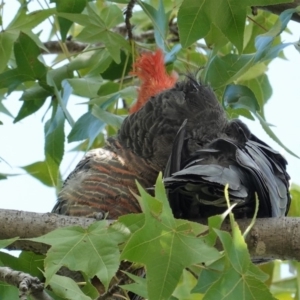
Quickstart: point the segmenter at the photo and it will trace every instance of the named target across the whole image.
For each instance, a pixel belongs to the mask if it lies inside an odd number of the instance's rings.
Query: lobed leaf
[[[61,266],[65,266],[72,270],[81,270],[90,278],[97,276],[107,289],[110,281],[118,269],[120,260],[119,258],[120,254],[117,245],[124,241],[128,232],[114,226],[108,227],[108,221],[101,221],[92,224],[86,229],[79,227],[60,228],[41,237],[31,239],[34,241],[45,243],[52,246],[48,252],[45,261],[45,275],[48,283],[51,282],[52,278]]]
[[[122,253],[121,258],[135,262],[145,264],[147,271],[147,286],[149,299],[164,299],[170,297],[181,277],[184,268],[196,263],[205,262],[219,258],[219,253],[213,248],[206,245],[203,240],[197,237],[199,228],[193,226],[192,222],[174,219],[166,197],[161,178],[159,177],[156,184],[156,198],[149,195],[139,186],[139,191],[142,196],[138,198],[145,214],[145,222],[143,226],[132,234]]]

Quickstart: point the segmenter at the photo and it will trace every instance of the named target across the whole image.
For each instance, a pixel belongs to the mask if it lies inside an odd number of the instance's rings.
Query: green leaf
[[[274,299],[267,287],[260,281],[266,279],[263,273],[251,262],[250,255],[247,248],[247,245],[239,228],[237,223],[234,221],[234,217],[232,213],[230,213],[230,220],[232,231],[232,236],[227,232],[216,229],[215,230],[224,248],[225,259],[223,265],[221,260],[211,267],[209,265],[207,270],[203,271],[204,273],[198,278],[198,285],[196,289],[198,291],[206,292],[203,300],[214,299],[236,299],[242,295],[243,295],[243,299],[257,299],[258,293],[262,299]],[[206,275],[205,284],[199,281],[204,279],[204,275]],[[222,264],[224,270],[222,273]],[[214,269],[218,272],[213,272]]]
[[[11,56],[12,52],[13,44],[15,40],[16,40],[18,36],[16,32],[11,32],[3,31],[1,32],[0,33],[0,55],[1,59],[0,62],[0,72],[1,72],[5,69],[8,62]]]
[[[123,51],[122,50],[120,56],[121,62],[118,64],[114,61],[110,64],[108,68],[101,74],[104,79],[112,80],[116,80],[121,78],[122,76],[126,76],[131,71],[132,63],[132,55],[128,54],[127,54]]]
[[[4,239],[0,240],[0,249],[4,248],[11,244],[17,240],[18,240],[18,237],[14,238],[8,239]]]
[[[45,81],[45,78],[47,70],[45,66],[40,61],[37,57],[41,54],[41,51],[34,41],[30,38],[26,34],[21,32],[18,38],[14,44],[14,50],[16,61],[18,67],[18,71],[22,74],[22,73],[26,74],[31,77],[31,81],[36,79]]]
[[[57,275],[53,275],[49,283],[51,287],[55,292],[55,294],[61,297],[63,297],[63,299],[76,300],[91,300],[91,298],[85,295],[84,294],[73,280],[67,277]]]
[[[232,235],[232,238],[228,232],[224,232],[216,229],[216,232],[221,241],[224,248],[226,257],[234,269],[239,273],[246,273],[251,262],[249,252],[248,254],[247,246],[239,229],[237,224],[235,222]]]
[[[53,105],[53,110],[52,114],[51,119],[46,122],[45,127],[45,151],[46,161],[50,156],[52,162],[59,166],[64,154],[64,137],[65,139],[64,131],[64,127],[65,119],[63,111],[60,106],[56,104],[57,105]]]
[[[265,74],[264,74],[253,79],[242,81],[240,83],[246,86],[252,90],[255,96],[260,107],[260,112],[263,117],[264,117],[264,106],[270,98],[272,94],[272,88],[267,75]]]
[[[224,300],[238,299],[249,300],[257,300],[259,294],[259,299],[270,300],[275,300],[275,299],[270,292],[266,286],[259,280],[253,277],[246,274],[239,274],[234,268],[229,268],[222,276],[218,281],[211,285],[207,292],[203,298],[203,300],[223,299]]]
[[[18,38],[14,43],[14,54],[16,59],[17,69],[9,70],[1,74],[0,75],[0,88],[7,87],[9,92],[10,92],[23,82],[29,81],[33,81],[38,80],[40,84],[46,85],[45,81],[47,69],[37,58],[40,55],[41,51],[34,41],[27,35],[21,32]]]
[[[102,108],[106,109],[109,105],[116,101],[120,98],[129,99],[136,99],[137,93],[136,88],[132,86],[129,86],[123,89],[116,92],[111,92],[107,91],[112,87],[115,86],[117,91],[119,87],[114,83],[108,83],[100,86],[98,93],[98,94],[102,96],[93,99],[88,102],[88,104],[99,104]]]
[[[0,290],[1,300],[5,300],[18,299],[19,297],[19,290],[15,287],[0,281]]]
[[[267,134],[276,142],[284,149],[289,153],[294,156],[298,158],[300,158],[299,156],[298,156],[284,145],[275,134],[271,129],[268,123],[263,119],[261,115],[257,113],[257,114],[254,115],[259,119],[261,125]]]
[[[211,286],[213,284],[218,281],[221,277],[224,270],[225,262],[225,258],[224,256],[219,259],[208,265],[202,268],[198,277],[198,281],[194,288],[192,290],[193,293],[200,293],[204,294]]]
[[[221,226],[225,218],[226,214],[221,214],[223,215],[216,215],[208,218],[208,222],[209,232],[205,237],[205,240],[208,245],[213,246],[215,245],[217,237],[217,235],[214,229],[220,229]]]
[[[257,63],[259,64],[255,64],[246,72],[239,78],[239,81],[243,81],[250,80],[254,79],[266,73],[268,69],[267,65],[264,63]]]
[[[101,48],[94,51],[81,52],[69,63],[68,68],[71,70],[82,70],[83,75],[84,74],[93,74],[93,77],[87,78],[85,78],[91,80],[97,77],[99,73],[103,73],[110,65],[112,61],[112,59],[107,50]],[[100,82],[100,78],[99,76],[98,82]],[[75,90],[74,86],[73,89]],[[84,78],[79,78],[82,79]]]
[[[204,262],[218,258],[219,254],[215,249],[208,246],[197,235],[199,231],[195,232],[193,223],[183,220],[175,220],[169,206],[165,192],[162,191],[163,187],[160,176],[157,181],[156,186],[157,194],[155,199],[148,194],[139,186],[139,191],[141,195],[138,199],[145,214],[145,222],[143,227],[133,233],[124,249],[121,257],[131,261],[144,264],[147,270],[147,284],[149,299],[168,299],[178,283],[182,274],[184,268],[196,263]]]
[[[300,7],[286,10],[280,14],[279,18],[277,21],[267,33],[258,36],[255,41],[255,46],[257,50],[255,54],[255,61],[260,61],[263,59],[270,59],[275,58],[282,49],[286,46],[290,45],[292,43],[277,45],[272,50],[271,45],[276,37],[285,29],[293,14],[300,11]]]
[[[164,1],[160,0],[159,1],[158,11],[152,6],[146,2],[138,1],[139,4],[151,20],[154,28],[154,35],[156,43],[158,47],[164,50],[165,48],[165,42],[168,32],[168,15],[170,15],[165,13]]]
[[[32,77],[26,74],[20,74],[18,70],[16,69],[12,69],[14,70],[9,70],[4,72],[0,74],[0,89],[2,88],[6,88],[8,89],[8,93],[10,93],[18,87],[22,82],[31,81],[32,79]]]
[[[121,21],[119,8],[115,8],[114,5],[109,9],[108,8],[107,13],[117,15],[111,20],[106,18],[102,20],[101,16],[97,15],[93,9],[88,4],[87,9],[90,22],[86,24],[82,31],[77,35],[76,40],[87,43],[104,43],[107,49],[112,57],[116,63],[120,63],[120,51],[122,47],[130,51],[129,45],[125,39],[120,35],[116,33],[108,30],[112,24],[116,25],[123,22],[123,15]],[[64,13],[63,16],[67,17]]]
[[[2,180],[7,179],[7,175],[6,175],[2,173],[0,173],[0,180]]]
[[[1,265],[9,267],[15,270],[21,271],[27,273],[40,279],[43,280],[44,276],[41,270],[43,270],[43,265],[44,257],[43,255],[39,255],[32,252],[22,251],[18,258],[14,256],[4,252],[0,252],[0,261]]]
[[[210,29],[211,20],[208,12],[209,6],[209,2],[205,0],[184,0],[181,5],[178,12],[178,24],[179,34],[181,45],[185,48],[189,46],[193,43],[202,38],[206,36]]]
[[[51,96],[51,93],[38,85],[39,84],[35,84],[24,92],[21,97],[20,100],[24,100],[22,106],[19,111],[18,114],[14,120],[14,124],[15,123],[19,121],[32,114],[41,108],[45,102],[47,97]]]
[[[265,274],[265,269],[267,269],[266,265],[268,264],[260,265],[258,266],[254,264],[250,264],[248,270],[247,269],[247,274],[252,276],[258,279],[263,282],[264,282],[269,279],[270,276],[266,273]]]
[[[143,214],[127,214],[129,215],[124,215],[119,217],[118,221],[123,224],[129,229],[131,233],[133,233],[144,226],[145,220],[145,215]]]
[[[69,67],[69,65],[65,65],[63,66],[55,69],[49,70],[49,72],[47,74],[47,83],[51,86],[56,86],[58,90],[61,90],[62,89],[62,85],[65,84],[64,81],[65,80],[69,79],[74,77],[73,72]]]
[[[66,107],[67,103],[72,92],[72,87],[69,85],[67,80],[63,80],[63,82],[58,85],[62,87],[62,90],[59,90],[55,82],[55,78],[52,77],[53,73],[49,72],[48,71],[47,78],[47,84],[49,84],[49,86],[53,87],[54,93],[55,96],[59,105],[63,112],[66,119],[69,123],[71,127],[74,125],[74,122]],[[53,105],[56,105],[55,101],[53,101]]]
[[[19,257],[19,262],[18,264],[23,271],[29,273],[33,276],[35,276],[41,279],[43,278],[43,275],[41,270],[43,270],[43,265],[44,261],[43,261],[45,256],[31,252],[27,251],[22,251]]]
[[[127,272],[123,272],[130,278],[135,282],[130,284],[121,285],[122,288],[128,291],[130,291],[146,299],[148,299],[148,295],[147,288],[146,279],[142,277],[133,275],[133,274]]]
[[[67,79],[67,81],[70,85],[72,88],[74,93],[79,96],[89,98],[93,98],[97,97],[97,93],[99,89],[99,85],[101,85],[101,81],[102,81],[100,77],[96,76],[97,77],[85,78],[81,78]]]
[[[120,8],[116,5],[111,5],[103,8],[100,13],[100,17],[103,21],[106,27],[110,29],[114,27],[123,22],[124,22],[124,17],[122,12]]]
[[[58,175],[59,172],[57,164],[53,163],[52,164],[50,159],[47,160],[49,161],[40,161],[26,166],[20,167],[23,169],[30,175],[42,182],[44,184],[48,186],[53,187],[57,185]]]
[[[118,269],[119,265],[119,253],[118,244],[124,241],[128,233],[123,228],[120,223],[110,227],[108,221],[101,221],[92,224],[86,229],[79,227],[61,228],[40,237],[31,240],[48,244],[52,246],[48,252],[45,261],[45,274],[47,279],[47,283],[51,281],[53,276],[61,266],[65,266],[72,270],[81,270],[90,278],[97,276],[107,289],[110,281]]]
[[[0,112],[7,115],[8,116],[13,117],[13,116],[5,106],[4,107],[3,101],[0,100]]]
[[[260,108],[256,98],[254,94],[248,87],[240,85],[228,85],[225,90],[222,101],[225,108],[229,106],[230,107],[234,109],[243,108],[248,110],[255,114],[260,110]]]
[[[120,54],[121,48],[128,50],[130,49],[128,44],[126,40],[120,35],[116,33],[109,31],[105,31],[103,32],[98,34],[98,36],[99,40],[105,44],[107,49],[109,52],[114,61],[118,64],[121,62]]]
[[[20,98],[20,100],[26,101],[28,102],[34,100],[45,100],[45,99],[53,94],[51,91],[45,89],[39,85],[38,84],[34,84],[25,90]]]
[[[211,24],[210,30],[208,34],[205,37],[205,41],[207,46],[211,48],[215,51],[220,48],[225,46],[229,41],[219,28],[217,27],[213,24]],[[230,46],[232,46],[231,43]]]
[[[291,202],[290,208],[288,214],[288,216],[293,217],[299,217],[300,215],[300,186],[297,185],[293,183],[291,186],[290,190],[291,196],[293,200]]]
[[[268,135],[282,147],[293,156],[298,157],[297,155],[290,150],[282,143],[271,129],[268,123],[264,119],[259,112],[260,108],[257,100],[254,94],[248,87],[239,85],[227,85],[223,98],[223,103],[225,107],[230,107],[234,109],[239,109],[243,108],[252,112],[259,120],[263,128]]]
[[[89,18],[91,17],[85,14],[80,14],[64,13],[60,13],[58,12],[57,14],[58,16],[69,20],[75,23],[79,24],[83,26],[87,26],[91,24],[101,26],[103,27],[103,22],[99,23],[94,21],[95,18]]]
[[[85,7],[87,2],[85,1],[87,0],[75,0],[77,1],[69,0],[53,0],[49,2],[55,2],[56,4],[56,8],[58,12],[75,13],[81,13]],[[61,17],[58,17],[58,20],[60,28],[61,36],[63,41],[65,40],[68,32],[73,23],[70,21]]]
[[[243,42],[243,36],[246,17],[246,7],[245,3],[238,0],[223,1],[213,0],[184,0],[178,12],[178,23],[180,40],[183,47],[188,47],[193,43],[207,35],[211,27],[212,22],[224,35],[224,36],[236,46],[239,52],[242,52]]]
[[[84,276],[85,282],[85,283],[83,287],[81,287],[81,290],[84,294],[92,299],[97,299],[98,295],[99,297],[99,292],[95,286],[94,286],[92,281],[85,277]]]
[[[99,119],[103,122],[107,124],[111,125],[117,128],[120,128],[124,120],[124,117],[123,117],[110,113],[109,112],[102,109],[98,106],[94,105],[92,109],[92,115]]]
[[[54,14],[55,14],[55,9],[48,9],[38,10],[27,14],[27,11],[21,6],[15,17],[9,25],[8,24],[7,30],[11,31],[20,30],[24,31],[25,30],[31,30],[38,25],[47,18]]]
[[[77,120],[68,136],[68,142],[78,141],[86,139],[89,139],[88,146],[89,149],[98,135],[102,132],[105,127],[106,124],[101,120],[92,115],[90,111],[83,115]]]
[[[205,82],[210,83],[212,87],[216,89],[226,85],[232,82],[237,79],[248,71],[253,64],[254,56],[249,54],[241,55],[229,54],[222,57],[216,56],[213,57],[209,64],[209,67],[205,75]]]
[[[118,84],[114,82],[109,81],[100,85],[99,89],[98,90],[97,94],[101,96],[107,96],[107,99],[119,92],[119,84]]]
[[[244,32],[245,23],[246,19],[246,5],[242,2],[238,0],[223,1],[219,1],[215,0],[211,7],[210,6],[211,12],[211,16],[213,16],[213,21],[216,26],[228,39],[238,50],[240,54],[243,48]],[[216,9],[214,8],[219,7]]]
[[[197,280],[196,281],[195,275],[190,272],[186,270],[183,270],[183,273],[178,285],[173,293],[173,296],[177,299],[182,299],[197,300],[202,299],[201,295],[194,292],[194,290],[192,293],[192,289],[195,285]]]
[[[213,55],[206,72],[204,81],[209,83],[216,89],[226,85],[238,79],[242,80],[241,76],[247,76],[246,72],[249,72],[256,64],[273,59],[278,56],[283,49],[290,44],[281,44],[273,45],[274,39],[280,34],[287,24],[287,21],[291,16],[292,11],[295,12],[298,10],[292,10],[285,13],[281,16],[279,21],[268,32],[257,37],[255,43],[257,51],[253,54],[246,54],[240,55],[232,54],[228,54],[224,56],[219,56]]]

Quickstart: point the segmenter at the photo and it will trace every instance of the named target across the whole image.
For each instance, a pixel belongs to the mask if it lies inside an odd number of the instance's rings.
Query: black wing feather
[[[187,206],[197,202],[199,216],[205,217],[222,212],[226,206],[224,195],[224,187],[228,183],[230,199],[238,204],[233,210],[237,217],[252,217],[255,209],[255,192],[259,199],[258,217],[277,217],[284,216],[287,212],[291,201],[288,189],[288,182],[289,176],[286,171],[286,161],[281,155],[248,131],[245,133],[244,126],[240,121],[231,121],[231,134],[221,138],[217,138],[206,144],[190,155],[188,159],[181,163],[181,169],[176,172],[165,173],[164,182],[170,196],[170,203],[175,215],[189,218],[191,211]],[[184,155],[179,153],[184,150],[183,143],[178,143],[177,136],[171,153],[177,158],[176,169],[169,167],[173,171],[178,169],[178,163]],[[176,196],[176,207],[173,200]],[[184,202],[185,210],[181,210]],[[179,139],[183,140],[182,134]]]

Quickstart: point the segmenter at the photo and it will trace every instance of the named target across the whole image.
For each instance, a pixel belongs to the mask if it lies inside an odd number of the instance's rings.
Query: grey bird
[[[138,203],[131,191],[137,192],[135,179],[146,189],[154,185],[159,172],[165,169],[177,133],[183,121],[187,118],[186,129],[186,136],[197,143],[205,143],[213,138],[217,138],[224,129],[227,123],[225,114],[218,104],[210,101],[213,94],[209,88],[195,84],[194,80],[188,79],[178,83],[172,88],[164,91],[148,100],[142,108],[127,117],[123,122],[117,136],[109,138],[104,148],[89,151],[66,180],[61,191],[58,196],[58,201],[53,209],[54,213],[76,216],[84,216],[91,217],[99,215],[101,217],[108,213],[108,219],[115,219],[124,214],[140,212],[140,208]],[[199,144],[191,143],[189,151],[193,151],[193,147]],[[207,127],[215,129],[210,131]]]
[[[175,216],[180,218],[207,217],[224,212],[227,207],[224,192],[225,184],[229,185],[229,196],[232,203],[237,203],[233,210],[237,218],[253,216],[255,208],[255,194],[257,194],[259,202],[258,217],[281,217],[287,214],[291,200],[289,189],[289,176],[286,170],[287,163],[283,156],[255,136],[240,119],[226,120],[221,112],[222,108],[219,104],[214,94],[206,92],[203,97],[203,90],[210,89],[193,80],[194,88],[189,95],[194,101],[203,103],[203,109],[204,113],[199,128],[195,128],[195,136],[187,133],[190,129],[185,120],[179,130],[174,142],[172,151],[164,176],[164,183],[167,189],[169,200]]]

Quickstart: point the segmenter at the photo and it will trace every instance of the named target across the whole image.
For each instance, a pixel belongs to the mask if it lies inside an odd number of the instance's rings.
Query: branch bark
[[[41,213],[28,212],[13,210],[6,210],[0,209],[0,239],[7,239],[12,237],[29,238],[37,237],[45,234],[57,228],[77,225],[85,228],[97,220],[95,219],[72,217],[48,213],[41,214]],[[45,254],[49,248],[49,245],[41,244],[25,240],[19,240],[9,246],[8,249],[13,250],[26,250],[41,254]]]
[[[38,300],[53,300],[53,298],[48,295],[44,290],[44,286],[37,277],[34,277],[29,274],[18,271],[13,270],[7,267],[0,267],[0,280],[9,284],[15,286],[19,289],[19,300],[27,300],[27,296],[30,295],[33,299]]]
[[[286,218],[257,219],[254,226],[246,237],[246,241],[251,257],[256,260],[275,259],[295,259],[300,261],[300,218]],[[17,236],[21,238],[31,238],[40,236],[60,227],[73,226],[77,225],[85,228],[97,220],[93,219],[65,216],[48,213],[43,214],[39,213],[28,212],[12,210],[0,210],[0,239],[9,239]],[[8,249],[27,250],[44,254],[49,248],[47,245],[36,243],[25,240],[19,240],[9,246]],[[237,221],[243,233],[249,225],[251,220],[247,219],[237,220]],[[230,225],[226,223],[222,225],[222,229],[231,232]],[[192,220],[201,223],[207,222],[203,220]],[[216,246],[220,249],[222,245],[219,244]]]
[[[285,10],[295,8],[300,5],[300,0],[294,0],[294,1],[290,3],[286,3],[274,5],[264,6],[257,6],[257,8],[269,11],[273,13],[278,15],[285,11]],[[294,13],[292,17],[292,20],[298,22],[300,22],[300,15],[296,13]]]

